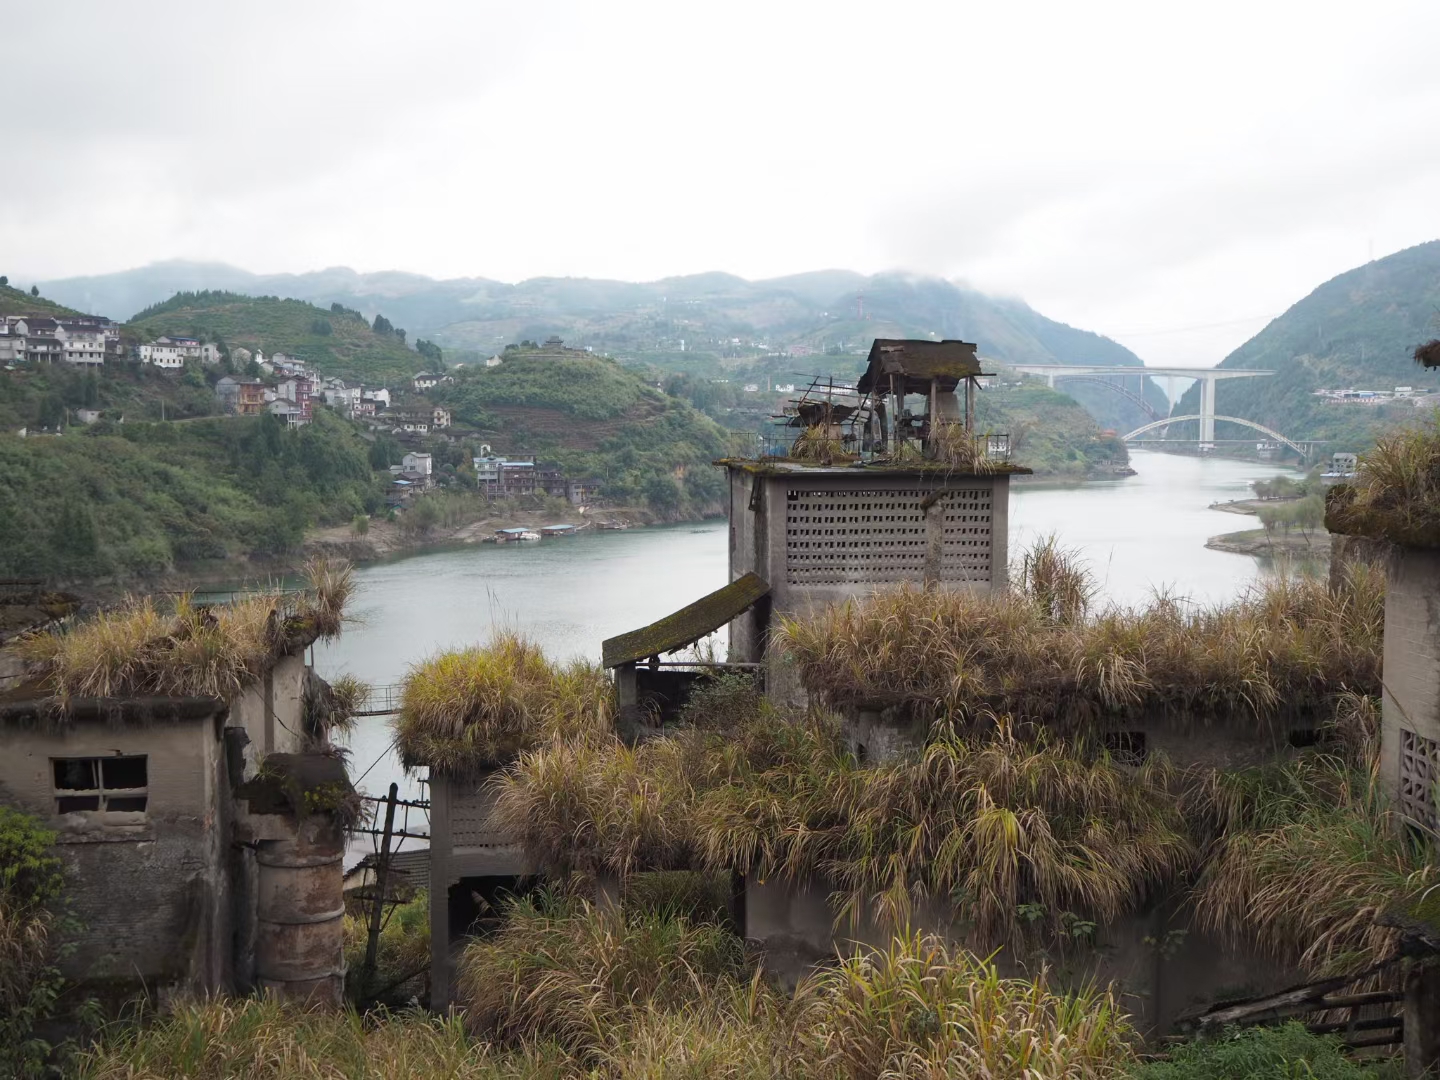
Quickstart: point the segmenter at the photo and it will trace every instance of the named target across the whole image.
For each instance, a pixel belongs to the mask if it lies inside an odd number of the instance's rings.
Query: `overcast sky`
[[[1044,314],[1118,338],[1152,363],[1210,364],[1328,276],[1440,234],[1440,2],[1102,2],[695,2],[265,2],[241,4],[0,0],[7,100],[0,185],[0,267],[14,282],[118,270],[172,257],[220,260],[264,273],[336,266],[516,280],[544,274],[640,279],[716,269],[754,278],[827,267],[931,272],[1025,299]]]

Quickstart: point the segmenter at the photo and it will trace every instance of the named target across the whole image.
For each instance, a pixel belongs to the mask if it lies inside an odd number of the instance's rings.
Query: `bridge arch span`
[[[1304,460],[1308,460],[1308,453],[1293,441],[1272,429],[1243,418],[1216,414],[1212,420],[1229,422],[1250,428],[1280,442],[1294,450]],[[1166,426],[1170,424],[1185,421],[1202,421],[1208,418],[1198,414],[1170,417],[1144,425],[1122,436],[1122,440],[1127,442],[1143,434]]]
[[[1122,385],[1112,382],[1105,377],[1081,374],[1075,375],[1056,374],[1054,381],[1082,382],[1102,386],[1123,396],[1135,404],[1147,415],[1153,420],[1161,418],[1159,412],[1147,401],[1140,395],[1133,392]]]

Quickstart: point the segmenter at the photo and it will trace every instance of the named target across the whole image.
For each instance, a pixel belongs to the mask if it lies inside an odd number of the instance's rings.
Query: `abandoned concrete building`
[[[303,656],[318,632],[299,618],[279,624],[273,653],[241,690],[233,695],[121,693],[100,697],[65,694],[0,647],[0,801],[29,812],[53,828],[66,869],[68,909],[79,925],[75,951],[63,962],[65,974],[106,1001],[120,1001],[140,991],[163,1001],[176,994],[265,989],[289,997],[339,1003],[343,985],[341,870],[344,838],[333,813],[307,811],[300,793],[323,790],[333,803],[350,790],[341,760],[311,751],[315,726],[306,706],[324,689]]]
[[[1009,460],[1007,436],[973,429],[974,399],[981,370],[974,345],[963,342],[876,340],[864,375],[853,388],[816,383],[787,411],[788,440],[753,458],[721,460],[729,481],[729,584],[655,622],[602,643],[603,664],[614,676],[617,734],[633,744],[663,730],[682,708],[691,690],[717,674],[749,674],[776,708],[795,708],[811,697],[798,666],[779,642],[780,622],[904,587],[953,594],[999,593],[1009,589],[1007,558],[1010,478],[1029,471]],[[1298,973],[1199,925],[1177,891],[1161,886],[1135,898],[1126,915],[1089,928],[1086,946],[1049,959],[1063,984],[1116,981],[1142,1029],[1163,1031],[1180,1015],[1240,986],[1261,993],[1298,981]],[[432,994],[437,1008],[449,1000],[454,950],[475,901],[547,870],[513,836],[494,824],[496,769],[447,775],[432,768]],[[833,898],[842,889],[819,873],[801,878],[734,874],[730,920],[764,954],[767,971],[791,982],[857,942],[884,947],[894,929],[863,907],[851,921],[837,921]],[[1274,725],[1214,709],[1196,724],[1136,709],[1098,717],[1089,725],[1121,767],[1138,766],[1158,751],[1177,765],[1229,769],[1270,762],[1314,741],[1316,718],[1302,708],[1282,708]],[[852,760],[868,767],[917,759],[925,748],[929,722],[886,699],[830,699]],[[952,896],[930,895],[914,905],[910,927],[964,942],[970,933]],[[728,654],[723,661],[678,653],[728,627]],[[624,890],[624,882],[597,871],[596,899],[609,903]],[[1001,962],[1013,971],[1032,970],[1043,957],[1006,952]],[[1430,694],[1440,698],[1436,644],[1430,655]],[[1440,559],[1434,560],[1430,590],[1440,605]]]

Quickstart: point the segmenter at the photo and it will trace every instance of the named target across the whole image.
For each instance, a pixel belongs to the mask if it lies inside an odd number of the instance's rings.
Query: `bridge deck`
[[[383,685],[370,685],[368,693],[361,703],[361,707],[355,712],[354,716],[377,716],[390,715],[400,711],[403,684],[385,684]]]

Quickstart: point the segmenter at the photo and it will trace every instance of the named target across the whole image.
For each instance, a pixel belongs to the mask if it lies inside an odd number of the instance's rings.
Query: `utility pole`
[[[371,914],[362,985],[369,986],[374,975],[388,880],[388,866],[396,803],[398,795],[398,785],[392,781],[388,792],[385,821],[378,863],[376,870],[376,895]]]

